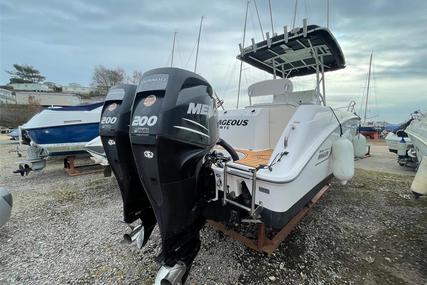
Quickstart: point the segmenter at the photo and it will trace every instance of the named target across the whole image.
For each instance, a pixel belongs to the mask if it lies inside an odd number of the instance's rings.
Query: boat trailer
[[[268,254],[268,256],[271,256],[275,250],[279,247],[280,243],[289,235],[296,226],[304,217],[308,212],[320,199],[326,191],[330,188],[330,184],[327,184],[284,226],[281,230],[274,235],[271,239],[267,237],[266,232],[266,227],[264,223],[257,223],[257,234],[256,239],[249,238],[234,230],[228,228],[223,224],[212,220],[208,220],[208,223],[216,230],[221,232],[235,240],[236,240],[242,243],[246,246],[258,252],[263,252]]]

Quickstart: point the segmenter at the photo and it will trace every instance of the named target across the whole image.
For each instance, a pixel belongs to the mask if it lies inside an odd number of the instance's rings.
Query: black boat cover
[[[345,60],[341,49],[337,41],[328,29],[314,25],[308,25],[306,34],[302,28],[295,29],[287,33],[287,40],[284,34],[278,35],[245,48],[237,58],[255,67],[280,77],[288,78],[296,76],[310,75],[316,73],[316,57],[312,54],[315,49],[320,64],[323,60],[324,72],[341,69],[345,67]]]

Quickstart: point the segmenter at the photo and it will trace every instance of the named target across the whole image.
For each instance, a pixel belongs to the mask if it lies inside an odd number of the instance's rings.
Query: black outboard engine
[[[107,95],[102,112],[100,126],[100,134],[102,143],[110,165],[118,182],[123,201],[123,206],[124,222],[131,223],[139,219],[142,221],[142,226],[138,226],[130,235],[125,235],[131,242],[133,237],[138,237],[137,241],[138,247],[142,247],[146,242],[155,226],[156,222],[155,216],[147,196],[138,175],[132,152],[129,136],[129,126],[130,122],[131,108],[134,98],[136,89],[136,85],[124,84],[114,86],[110,89]]]
[[[159,226],[162,239],[162,251],[157,260],[163,265],[156,278],[156,284],[181,284],[185,282],[192,263],[200,248],[199,231],[205,223],[205,219],[202,215],[202,206],[203,194],[198,185],[200,172],[205,155],[209,153],[218,140],[217,119],[217,112],[210,84],[203,78],[195,73],[176,68],[158,68],[145,73],[137,89],[132,109],[132,118],[129,132],[133,151],[139,174],[151,203]]]

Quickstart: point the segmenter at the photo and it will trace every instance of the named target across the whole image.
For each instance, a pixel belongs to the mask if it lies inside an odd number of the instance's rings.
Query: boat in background
[[[85,145],[94,138],[98,136],[100,117],[103,102],[74,106],[52,107],[47,108],[36,114],[26,123],[20,127],[21,131],[21,143],[29,145],[26,159],[19,162],[19,168],[16,172],[22,175],[27,174],[31,170],[40,170],[44,168],[48,157],[66,157],[80,155],[87,156]]]
[[[423,116],[417,120],[413,120],[409,126],[405,130],[412,142],[413,146],[413,150],[415,151],[418,162],[417,172],[415,177],[411,185],[411,189],[416,198],[422,195],[427,195],[427,117],[426,113],[419,113]]]
[[[367,114],[369,97],[370,85],[372,70],[372,63],[373,53],[371,53],[370,57],[369,68],[367,78],[367,85],[366,92],[365,105],[363,121],[362,120],[361,124],[358,129],[360,133],[366,137],[373,139],[379,139],[381,135],[381,134],[385,128],[386,123],[384,122],[372,121],[368,121],[367,118]]]
[[[397,160],[400,166],[405,166],[412,167],[416,168],[420,162],[420,159],[417,154],[417,151],[412,141],[411,136],[408,135],[407,130],[415,129],[418,130],[418,127],[413,127],[419,125],[421,120],[425,117],[420,111],[414,111],[411,115],[409,120],[399,125],[394,126],[391,130],[387,135],[385,139],[386,143],[388,147],[389,151],[397,154]],[[411,125],[414,126],[410,128]]]
[[[414,149],[419,163],[422,163],[423,158],[427,157],[427,116],[423,115],[420,119],[413,120],[405,130],[412,143]]]
[[[30,143],[46,150],[48,156],[65,156],[77,154],[82,154],[86,153],[84,147],[88,142],[98,136],[98,132],[102,103],[103,102],[91,104],[65,107],[50,107],[43,110],[34,116],[20,128],[32,142]]]
[[[85,150],[93,157],[91,157],[94,162],[103,166],[105,166],[109,165],[105,151],[103,146],[101,140],[100,136],[98,136],[92,140],[85,145]]]
[[[19,140],[19,138],[21,134],[20,133],[20,129],[18,128],[16,128],[14,129],[8,133],[7,132],[7,136],[11,137],[10,138],[10,140]]]

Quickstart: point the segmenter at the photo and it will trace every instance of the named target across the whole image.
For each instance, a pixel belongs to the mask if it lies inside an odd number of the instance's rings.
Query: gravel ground
[[[409,194],[409,188],[412,177],[358,170],[355,177],[346,187],[334,182],[332,187],[281,245],[271,258],[255,252],[206,226],[202,233],[202,248],[194,263],[190,278],[190,284],[398,284],[427,284],[427,253],[425,243],[427,239],[427,199],[412,200]],[[70,177],[64,174],[62,161],[50,161],[46,170],[23,177],[11,173],[16,167],[16,155],[8,153],[12,146],[0,145],[0,185],[8,188],[13,193],[14,205],[11,219],[0,231],[0,284],[151,284],[159,267],[154,261],[160,247],[159,232],[155,231],[146,247],[142,251],[121,242],[123,233],[130,230],[121,221],[121,200],[115,179],[98,174]]]

